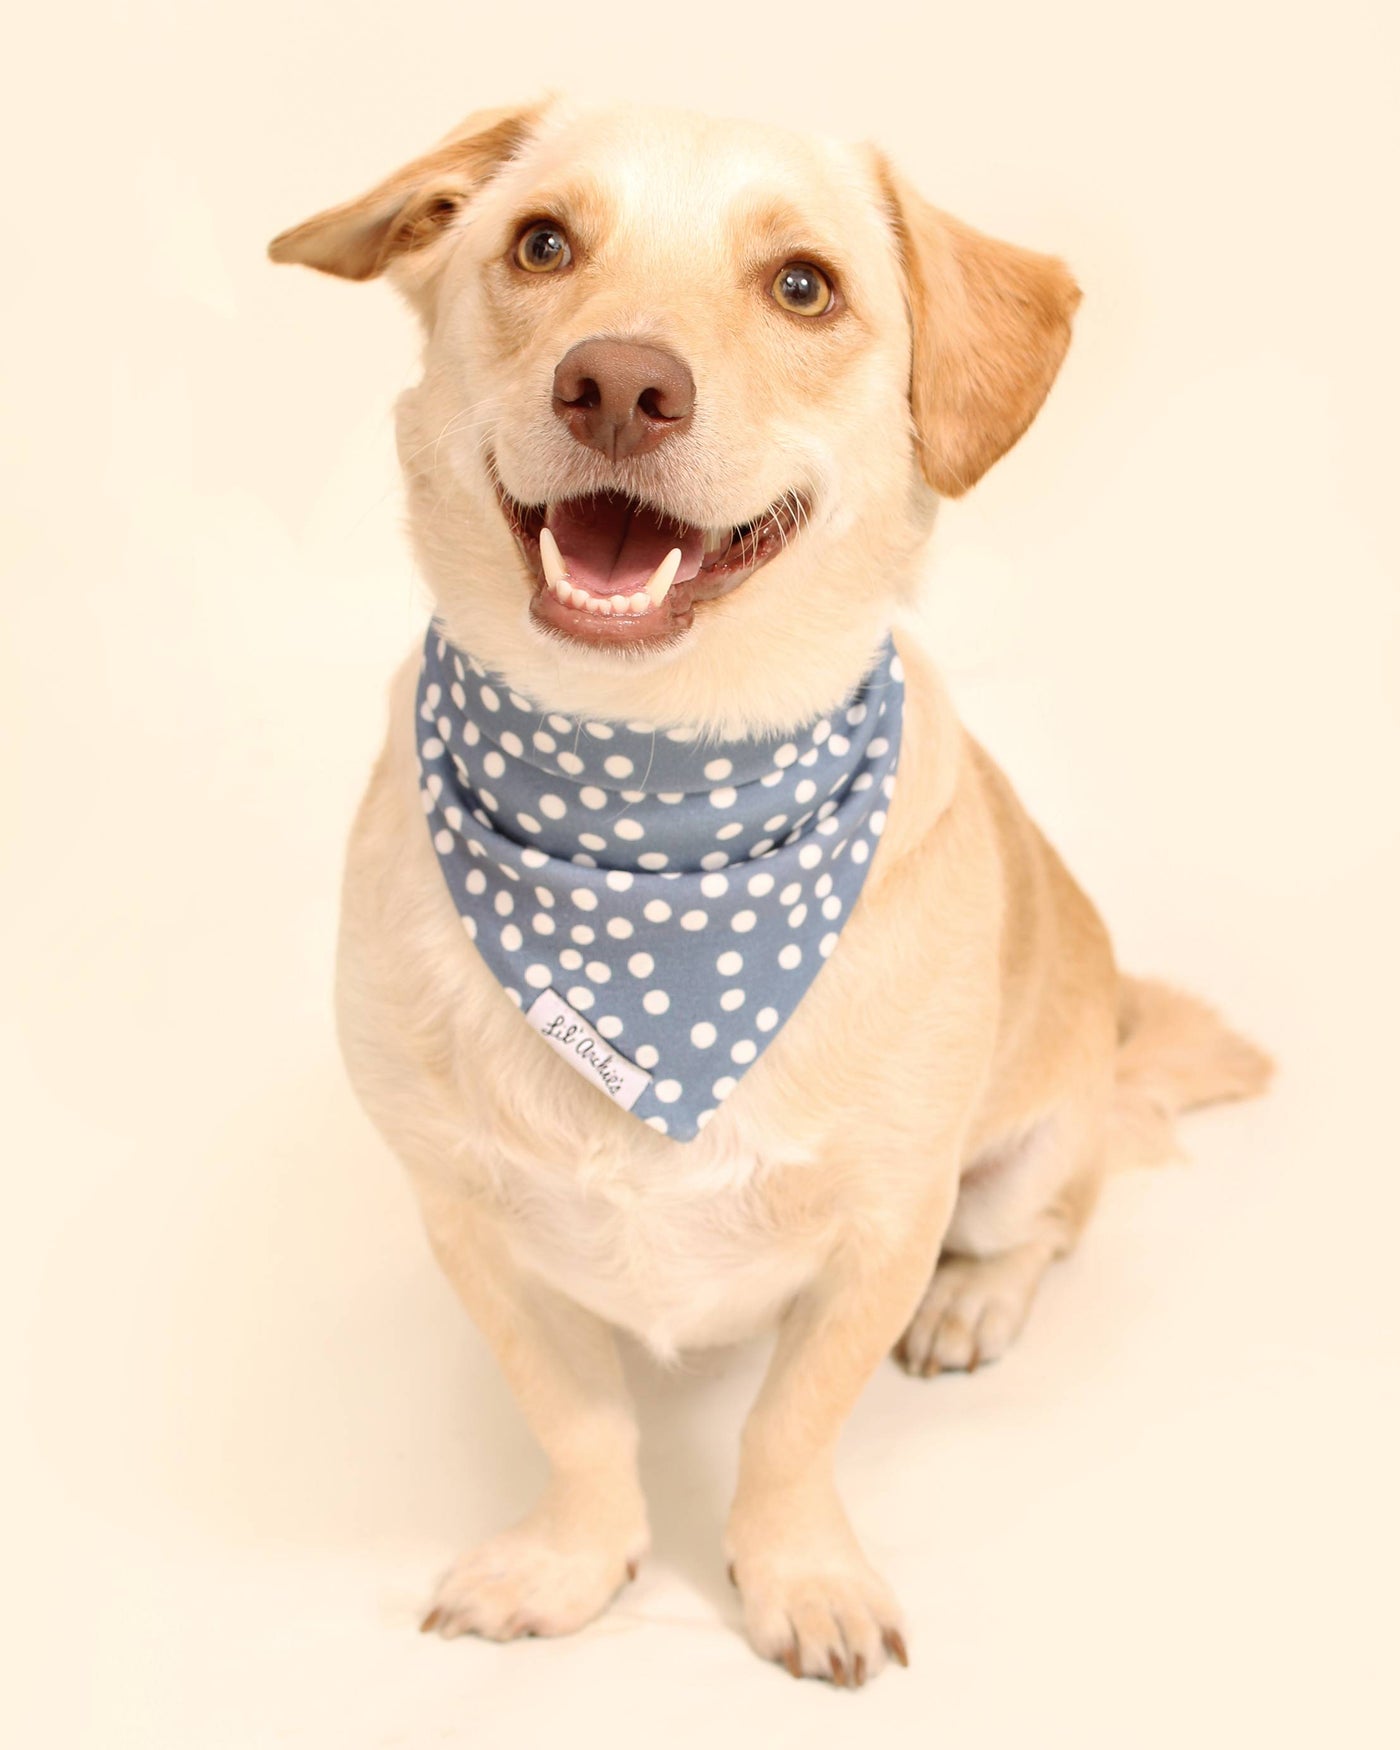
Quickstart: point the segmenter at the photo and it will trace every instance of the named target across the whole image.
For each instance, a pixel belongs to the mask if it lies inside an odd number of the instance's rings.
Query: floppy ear
[[[1070,320],[1082,296],[1063,261],[987,237],[931,206],[877,153],[877,169],[902,263],[913,338],[910,397],[922,473],[936,492],[953,497],[967,491],[1026,431],[1052,385],[1070,340]]]
[[[276,263],[300,263],[349,280],[371,280],[395,264],[427,266],[422,254],[436,242],[469,199],[528,139],[545,106],[539,105],[476,111],[434,147],[358,198],[320,213],[276,236],[268,246],[269,257]]]

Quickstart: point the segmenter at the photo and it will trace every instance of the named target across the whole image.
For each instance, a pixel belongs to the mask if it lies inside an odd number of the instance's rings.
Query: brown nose
[[[574,345],[555,368],[552,406],[578,442],[601,453],[614,462],[647,453],[668,437],[688,427],[694,410],[695,385],[690,370],[677,355],[662,349],[614,339],[592,338]]]

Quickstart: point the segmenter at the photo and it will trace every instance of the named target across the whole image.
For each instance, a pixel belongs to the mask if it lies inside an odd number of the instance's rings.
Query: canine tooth
[[[665,556],[645,587],[645,595],[649,604],[660,605],[667,595],[676,577],[682,555],[680,548],[673,548]],[[634,607],[638,598],[634,595],[633,602]]]
[[[539,535],[539,543],[542,565],[547,583],[556,587],[567,578],[567,570],[555,537],[547,526],[542,526]]]
[[[638,591],[631,596],[629,606],[633,613],[642,613],[646,611],[653,605],[651,597],[644,591]]]
[[[588,592],[571,586],[570,595],[570,602],[576,608],[585,608],[589,600]]]
[[[612,613],[618,615],[628,613],[630,597],[622,594],[616,594],[609,598]]]

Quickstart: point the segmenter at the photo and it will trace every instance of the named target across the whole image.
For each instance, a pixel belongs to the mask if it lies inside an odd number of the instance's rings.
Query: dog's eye
[[[550,273],[568,265],[573,256],[566,234],[558,224],[546,220],[530,226],[523,234],[515,246],[514,257],[517,265],[532,273]]]
[[[823,272],[812,264],[800,261],[787,263],[779,272],[771,286],[771,294],[781,307],[793,313],[805,316],[818,316],[831,307],[834,295],[831,284]]]

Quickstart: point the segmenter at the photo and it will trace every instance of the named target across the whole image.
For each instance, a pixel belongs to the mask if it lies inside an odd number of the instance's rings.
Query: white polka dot
[[[812,748],[802,755],[798,763],[804,767],[811,767],[816,763],[819,757],[819,748]]]
[[[614,891],[621,892],[628,891],[633,884],[634,877],[630,872],[622,870],[614,870],[608,872],[605,878],[607,886]]]
[[[605,850],[607,846],[607,840],[598,834],[589,832],[580,832],[579,837],[579,843],[594,852]]]
[[[829,746],[830,752],[838,757],[842,757],[850,751],[850,742],[846,737],[839,734],[833,734],[830,739]]]
[[[611,755],[604,760],[604,767],[608,774],[619,779],[623,779],[631,775],[634,769],[631,759],[623,755]]]
[[[805,804],[815,796],[817,786],[811,779],[805,779],[797,785],[794,792],[794,800],[800,804]]]
[[[819,877],[814,885],[814,893],[817,898],[823,899],[831,892],[833,885],[833,876],[828,872]]]
[[[711,1090],[714,1097],[719,1100],[726,1098],[733,1090],[737,1084],[736,1079],[730,1076],[724,1076],[715,1081]]]
[[[513,952],[519,950],[523,944],[523,935],[517,925],[509,924],[502,929],[500,937],[501,945],[508,951]]]
[[[552,753],[556,750],[557,744],[553,736],[542,730],[536,730],[532,736],[532,743],[540,752]]]
[[[572,751],[564,750],[557,755],[557,763],[566,774],[576,777],[584,771],[584,761]]]
[[[659,1055],[655,1047],[648,1044],[643,1044],[637,1048],[633,1054],[634,1061],[641,1067],[645,1069],[654,1068],[659,1059]]]
[[[681,1084],[673,1079],[664,1079],[655,1083],[654,1090],[656,1098],[660,1101],[667,1104],[673,1103],[679,1098],[682,1091]]]
[[[743,956],[736,950],[728,950],[719,955],[716,962],[717,969],[722,976],[727,977],[736,976],[743,968]]]
[[[756,1024],[760,1030],[767,1032],[772,1030],[776,1025],[779,1018],[777,1010],[770,1006],[759,1010],[755,1018]]]
[[[605,791],[595,786],[584,786],[579,793],[581,801],[590,809],[600,810],[608,805],[609,798]]]
[[[731,787],[721,787],[711,791],[708,798],[711,805],[717,808],[727,808],[732,806],[737,799],[737,791]]]
[[[584,946],[591,945],[595,939],[595,932],[591,927],[579,924],[572,927],[570,931],[570,936],[573,941]]]
[[[828,719],[822,718],[813,728],[811,733],[813,742],[820,746],[827,739],[831,732],[831,725]]]
[[[542,830],[540,822],[533,816],[522,811],[516,817],[518,823],[526,831],[533,834],[537,834]]]
[[[497,801],[493,793],[482,787],[478,793],[482,802],[487,810],[494,812],[498,806]],[[484,819],[481,824],[488,825],[492,824],[489,819]],[[478,812],[477,818],[482,818]]]
[[[822,904],[822,915],[827,921],[831,921],[838,917],[842,910],[842,901],[834,895],[827,898]]]
[[[735,1010],[743,1006],[746,999],[746,994],[743,990],[736,988],[730,988],[723,992],[720,999],[720,1007],[727,1012]]]
[[[870,742],[867,753],[870,758],[881,758],[888,750],[890,745],[888,739],[882,736],[877,736]]]
[[[781,769],[788,767],[797,759],[797,748],[789,741],[778,748],[773,757],[775,765]]]
[[[494,906],[497,913],[502,916],[507,916],[513,911],[514,905],[513,899],[509,892],[501,891],[495,895]]]
[[[703,895],[708,898],[716,898],[726,894],[729,885],[728,878],[721,874],[713,873],[704,876],[700,883],[700,889]]]
[[[612,739],[614,733],[611,727],[601,722],[589,721],[584,724],[585,730],[591,735],[598,739],[605,740]]]
[[[567,994],[568,1000],[576,1009],[585,1010],[592,1007],[595,999],[593,993],[586,986],[579,986],[571,987]]]
[[[667,992],[658,989],[654,989],[647,992],[643,998],[643,1006],[647,1013],[654,1015],[661,1015],[668,1011],[670,1006],[670,998]]]
[[[452,850],[455,841],[452,833],[445,829],[440,829],[434,836],[434,846],[439,853],[444,854]]]
[[[820,862],[822,857],[822,848],[813,842],[802,847],[798,855],[798,863],[805,869],[810,869]]]
[[[501,747],[513,758],[519,758],[523,753],[523,743],[518,735],[510,731],[505,731],[501,734],[500,741]]]
[[[546,793],[540,796],[539,806],[541,811],[546,817],[556,820],[562,819],[567,812],[566,805],[561,798],[552,793]]]
[[[852,791],[857,792],[865,791],[871,787],[874,781],[871,773],[866,770],[857,774],[851,784]]]
[[[517,882],[521,879],[519,873],[505,863],[501,862],[496,865],[502,875],[513,882]]]
[[[778,897],[780,905],[789,906],[795,903],[801,895],[802,887],[800,882],[795,881],[788,884],[783,888]]]
[[[755,857],[763,856],[773,848],[773,840],[766,838],[757,842],[751,849],[751,855]]]
[[[837,932],[830,932],[821,939],[818,950],[823,958],[828,958],[839,940]]]
[[[754,928],[757,920],[755,912],[749,909],[745,909],[736,913],[731,921],[731,927],[737,932],[746,933]]]
[[[649,977],[654,969],[655,962],[650,954],[643,952],[633,953],[628,962],[628,971],[638,978],[644,978]]]
[[[590,961],[585,968],[587,978],[595,984],[607,983],[611,977],[611,968],[604,963],[597,961]]]
[[[696,1117],[696,1122],[697,1130],[703,1130],[715,1115],[715,1108],[708,1108],[698,1113]]]
[[[643,909],[644,917],[649,921],[655,923],[663,923],[669,920],[672,914],[670,905],[662,899],[652,899],[647,902]]]
[[[480,739],[480,728],[474,721],[469,721],[463,727],[462,734],[464,742],[470,747],[476,746]]]
[[[535,847],[526,847],[521,850],[520,854],[522,863],[528,868],[535,869],[544,867],[548,861],[547,855]]]
[[[658,798],[663,804],[674,805],[684,801],[685,792],[658,792]]]
[[[751,1063],[757,1054],[757,1047],[754,1041],[750,1039],[739,1039],[731,1046],[730,1055],[733,1062],[740,1064]]]
[[[800,964],[802,956],[801,947],[795,943],[791,943],[784,946],[777,957],[779,966],[786,970],[792,970]]]
[[[641,823],[630,817],[623,817],[616,822],[613,830],[619,838],[630,841],[637,841],[645,836],[644,829]]]
[[[574,888],[571,893],[572,902],[582,910],[591,911],[597,908],[598,902],[597,895],[589,888]]]
[[[761,898],[771,892],[775,884],[774,877],[766,872],[761,872],[752,876],[747,883],[747,891],[752,897]]]
[[[667,729],[665,733],[667,739],[680,743],[687,743],[695,739],[697,732],[693,727],[678,726]]]
[[[902,682],[905,678],[904,666],[899,655],[895,654],[891,659],[889,675],[897,682]]]
[[[664,1136],[668,1132],[668,1127],[666,1119],[660,1115],[651,1115],[644,1120],[646,1125]]]
[[[637,860],[639,865],[642,869],[653,872],[663,871],[667,863],[668,859],[665,853],[654,851],[639,854]]]
[[[788,927],[795,929],[799,928],[806,918],[808,909],[806,904],[798,904],[788,915]]]
[[[715,851],[704,854],[700,860],[702,868],[708,871],[712,871],[724,868],[728,865],[729,859],[726,853],[722,851]]]
[[[422,742],[420,751],[424,757],[431,760],[440,757],[444,751],[443,742],[436,737],[429,737]]]
[[[713,1045],[717,1037],[717,1030],[711,1022],[699,1022],[692,1027],[690,1036],[692,1044],[697,1048],[706,1049]]]
[[[468,894],[479,895],[485,891],[486,885],[486,876],[482,870],[474,868],[466,876],[464,885]]]
[[[526,968],[524,976],[525,982],[537,989],[544,989],[552,983],[552,976],[548,968],[540,964],[533,964]]]
[[[547,935],[552,934],[555,928],[554,921],[547,913],[539,912],[531,919],[532,927],[537,933]]]
[[[519,992],[513,988],[509,987],[502,987],[507,998],[518,1008],[523,1007],[522,999]]]
[[[877,810],[870,816],[870,830],[877,836],[883,833],[887,818],[886,813],[882,810]]]
[[[499,709],[499,698],[495,690],[488,685],[483,685],[479,692],[479,698],[486,708],[494,712]]]
[[[863,865],[869,858],[869,846],[866,840],[857,840],[851,847],[851,857],[854,862]]]
[[[553,893],[550,889],[543,886],[536,886],[533,891],[538,902],[547,909],[553,908],[555,904],[555,898]]]
[[[787,823],[789,817],[785,814],[778,814],[763,823],[763,831],[767,834],[775,833]]]
[[[550,714],[547,720],[550,726],[560,734],[568,734],[574,726],[571,720],[559,714]]]
[[[583,956],[577,949],[568,948],[561,951],[559,958],[561,966],[566,970],[576,972],[582,969],[583,963]]]
[[[472,916],[466,914],[462,919],[463,928],[468,937],[473,941],[477,940],[478,930],[476,919]]]
[[[685,912],[679,920],[682,928],[689,931],[695,931],[704,927],[708,920],[707,913],[697,908]]]
[[[717,783],[731,776],[733,769],[732,762],[726,758],[717,758],[707,763],[703,768],[705,777],[711,781]]]
[[[629,920],[621,917],[614,917],[608,920],[606,927],[608,935],[619,940],[624,940],[631,937],[634,932],[633,926]]]
[[[845,712],[847,723],[851,725],[856,725],[862,722],[867,715],[867,706],[862,702],[858,702]]]
[[[618,1017],[609,1015],[600,1017],[596,1023],[597,1031],[605,1038],[612,1039],[618,1036],[623,1030],[623,1021]]]

